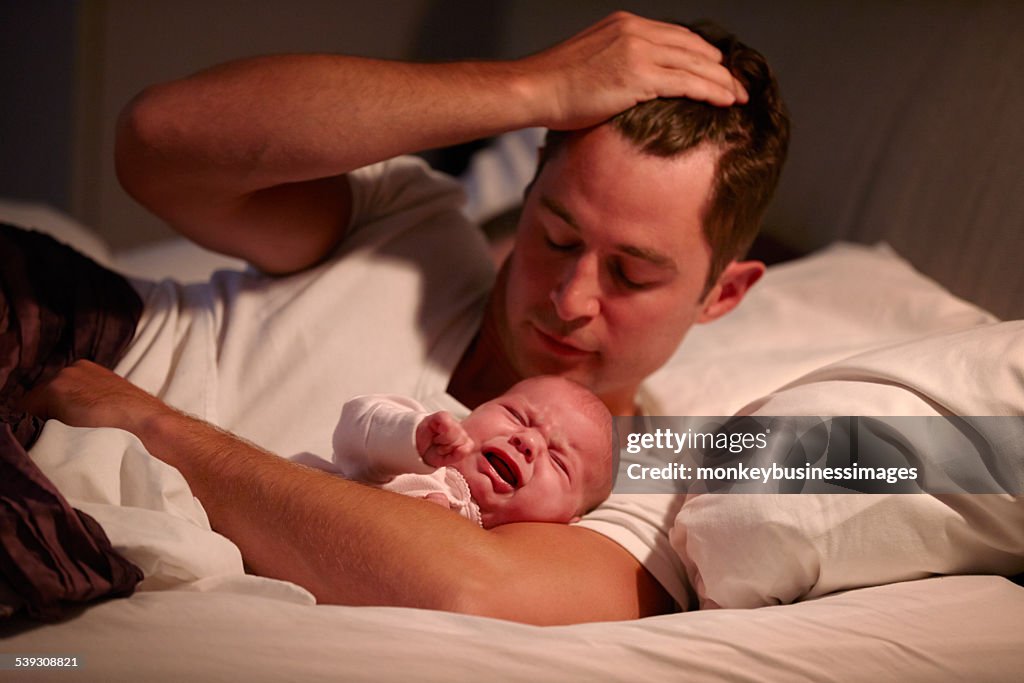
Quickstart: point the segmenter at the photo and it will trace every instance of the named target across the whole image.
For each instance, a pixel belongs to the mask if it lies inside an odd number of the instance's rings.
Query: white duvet
[[[116,548],[142,568],[146,576],[134,597],[99,604],[60,624],[32,628],[0,622],[0,653],[82,655],[82,669],[36,672],[39,680],[258,681],[298,680],[449,681],[471,678],[533,681],[752,680],[926,681],[940,679],[1014,681],[1024,666],[1024,589],[996,576],[958,576],[891,583],[947,571],[975,571],[968,553],[948,555],[949,545],[1000,550],[1010,559],[1020,558],[1020,501],[1004,500],[1005,515],[984,504],[954,509],[931,496],[922,515],[905,515],[891,497],[885,504],[811,510],[791,495],[784,506],[724,504],[703,496],[684,507],[672,538],[705,605],[759,605],[800,600],[805,602],[753,610],[719,609],[628,622],[543,629],[467,616],[405,609],[320,606],[298,585],[245,575],[237,547],[210,529],[206,515],[177,471],[149,456],[136,438],[119,430],[74,429],[51,421],[30,454],[73,504],[99,520]],[[924,362],[930,394],[948,396],[941,404],[955,410],[980,396],[1001,403],[998,414],[1022,414],[1024,404],[1011,389],[1024,386],[1018,340],[986,312],[952,296],[886,248],[841,245],[809,258],[773,268],[736,313],[693,331],[671,362],[651,379],[646,389],[665,415],[730,414],[743,408],[825,414],[827,401],[841,412],[859,411],[855,396],[887,397],[887,410],[906,403],[895,382],[874,382],[849,358],[901,344],[915,360],[914,345],[929,336],[971,331],[980,363],[954,367],[995,369],[964,394],[962,377],[942,384],[949,368]],[[779,513],[784,542],[771,545],[766,513]],[[170,250],[195,268],[205,257],[187,246]],[[997,329],[1006,343],[991,345],[981,338],[984,329]],[[832,591],[874,583],[888,584],[828,595]],[[846,496],[847,501],[869,502],[864,496]]]
[[[211,529],[205,512],[178,471],[150,455],[134,435],[118,429],[73,428],[51,420],[30,452],[32,459],[74,507],[90,515],[104,528],[114,548],[143,571],[144,579],[136,589],[141,591],[175,589],[250,593],[307,604],[315,603],[311,594],[296,585],[245,574],[240,551],[231,541]]]
[[[650,381],[648,390],[666,414],[730,414],[737,411],[765,415],[1024,415],[1024,322],[999,322],[923,277],[888,249],[840,245],[814,256],[771,270],[741,309],[717,324],[695,329],[677,356]],[[981,572],[1012,573],[1024,569],[1024,504],[1013,496],[940,499],[921,495],[815,497],[814,496],[702,496],[688,502],[676,519],[671,538],[699,600],[706,606],[747,607],[791,602],[840,590],[942,574]],[[75,429],[50,421],[31,455],[74,506],[96,517],[120,552],[145,571],[141,590],[241,591],[311,604],[313,598],[299,586],[245,575],[237,547],[211,529],[204,511],[176,470],[151,457],[133,435],[113,429]],[[1004,454],[1012,459],[1019,487],[1024,485],[1024,444],[1009,444]]]

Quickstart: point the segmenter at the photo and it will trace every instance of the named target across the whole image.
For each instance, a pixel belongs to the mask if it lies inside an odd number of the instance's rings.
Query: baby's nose
[[[535,440],[527,433],[513,435],[508,442],[521,453],[527,462],[531,462],[536,455],[537,451]]]

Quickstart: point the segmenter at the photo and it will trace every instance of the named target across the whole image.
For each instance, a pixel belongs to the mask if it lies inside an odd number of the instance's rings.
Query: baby
[[[360,396],[346,403],[333,437],[334,463],[345,476],[441,504],[488,528],[516,521],[571,523],[609,496],[613,477],[611,416],[601,401],[584,387],[561,377],[543,376],[520,381],[506,393],[479,406],[460,422],[445,410],[428,414],[420,404],[407,398],[389,395]]]

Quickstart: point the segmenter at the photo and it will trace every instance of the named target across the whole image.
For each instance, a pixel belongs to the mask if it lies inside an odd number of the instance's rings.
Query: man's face
[[[646,156],[607,125],[573,136],[545,165],[525,203],[499,306],[498,323],[506,354],[519,375],[554,374],[577,380],[602,397],[615,413],[630,412],[639,383],[668,360],[691,325],[705,314],[701,296],[712,253],[702,234],[702,214],[710,194],[717,155],[712,149],[698,149],[677,158]]]

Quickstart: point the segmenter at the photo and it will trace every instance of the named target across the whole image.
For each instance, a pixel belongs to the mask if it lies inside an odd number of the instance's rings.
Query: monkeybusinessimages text
[[[701,432],[690,429],[681,432],[668,429],[659,429],[649,432],[632,432],[627,435],[625,451],[630,454],[661,452],[666,456],[697,450],[705,454],[702,464],[663,460],[657,465],[631,463],[626,466],[625,473],[630,480],[725,481],[759,481],[764,483],[781,480],[819,481],[837,482],[848,481],[877,481],[891,484],[918,478],[917,467],[881,467],[863,466],[856,462],[836,467],[814,465],[810,463],[781,465],[774,462],[754,466],[741,462],[718,465],[709,462],[708,454],[725,456],[751,453],[770,448],[771,429],[767,428],[762,432]]]

